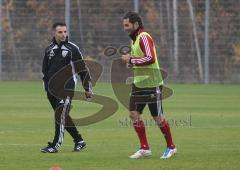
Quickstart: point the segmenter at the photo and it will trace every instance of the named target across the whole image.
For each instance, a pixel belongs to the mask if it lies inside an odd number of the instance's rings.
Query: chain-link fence
[[[122,24],[122,16],[128,11],[138,10],[143,19],[145,28],[152,36],[156,44],[158,57],[161,67],[169,73],[169,80],[174,82],[223,83],[240,83],[240,29],[240,0],[147,0],[104,0],[100,1],[92,0],[60,0],[56,1],[44,0],[0,0],[1,4],[1,24],[0,28],[1,34],[0,63],[0,78],[3,80],[19,80],[23,79],[32,80],[41,79],[41,69],[43,53],[44,49],[48,44],[51,39],[51,26],[56,21],[66,21],[69,27],[70,40],[79,45],[83,52],[85,58],[91,59],[102,64],[104,69],[101,79],[103,81],[109,81],[110,75],[111,60],[104,56],[103,52],[109,45],[118,48],[124,45],[129,45],[129,39],[123,31]]]

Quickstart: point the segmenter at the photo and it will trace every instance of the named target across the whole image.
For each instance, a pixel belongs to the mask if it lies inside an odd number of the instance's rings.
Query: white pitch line
[[[11,143],[13,144],[9,144],[5,143],[7,144],[3,143],[0,143],[0,146],[25,146],[23,147],[28,146],[44,146],[44,144],[17,144]],[[73,146],[71,145],[66,145],[62,144],[65,146]]]

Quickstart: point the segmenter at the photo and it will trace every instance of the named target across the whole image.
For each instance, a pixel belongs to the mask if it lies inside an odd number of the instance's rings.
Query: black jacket
[[[45,52],[42,67],[43,79],[45,87],[45,90],[48,91],[48,85],[49,81],[51,78],[53,76],[59,71],[65,67],[71,65],[73,72],[72,71],[72,76],[69,81],[66,82],[65,87],[69,89],[73,89],[74,91],[75,85],[75,80],[77,80],[73,77],[75,76],[74,70],[75,70],[73,62],[81,62],[81,66],[79,75],[82,81],[83,86],[86,91],[88,91],[92,90],[91,87],[91,78],[87,67],[83,59],[83,57],[80,51],[78,46],[73,43],[68,41],[68,39],[65,40],[67,41],[62,42],[58,45],[54,37],[52,41],[50,44],[45,50]]]

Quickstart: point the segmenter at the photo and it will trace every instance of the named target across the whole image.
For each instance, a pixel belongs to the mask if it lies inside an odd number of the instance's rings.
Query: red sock
[[[163,133],[164,136],[166,141],[167,145],[168,148],[173,149],[175,148],[175,145],[173,143],[171,134],[170,127],[167,121],[163,121],[161,124],[160,128],[162,133]]]
[[[137,134],[140,141],[141,146],[141,150],[142,149],[148,150],[149,148],[149,147],[146,136],[145,127],[144,122],[141,120],[139,120],[135,122],[134,121],[133,126]]]

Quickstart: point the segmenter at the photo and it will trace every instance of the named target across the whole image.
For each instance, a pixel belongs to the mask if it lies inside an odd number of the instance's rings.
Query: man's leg
[[[149,109],[153,118],[160,129],[162,133],[163,134],[167,144],[167,147],[162,157],[160,158],[168,158],[172,156],[176,153],[176,149],[174,144],[172,138],[170,127],[168,123],[163,114],[162,103],[161,90],[160,88],[156,88],[157,97],[157,101],[152,103],[148,104]]]
[[[164,159],[171,158],[177,151],[177,150],[173,142],[171,132],[170,127],[167,121],[163,116],[162,114],[161,116],[159,116],[153,117],[160,129],[162,133],[163,134],[167,144],[167,146],[161,158]]]
[[[54,146],[58,149],[59,149],[63,141],[64,137],[64,132],[66,119],[69,111],[70,103],[70,98],[68,97],[64,100],[58,100],[57,103],[57,108],[55,110],[55,135],[52,144]]]
[[[66,120],[66,124],[65,128],[70,135],[71,135],[74,140],[75,145],[73,151],[80,151],[85,148],[86,148],[86,144],[83,139],[81,135],[78,131],[70,115],[68,114]],[[67,112],[69,113],[71,111]]]
[[[66,120],[66,124],[65,128],[67,131],[72,137],[75,143],[81,141],[83,141],[83,139],[81,135],[81,133],[80,135],[75,125],[72,120],[71,116],[69,115],[68,115]]]
[[[48,146],[42,149],[41,148],[41,152],[46,153],[54,153],[58,152],[58,150],[63,140],[64,130],[64,125],[63,120],[64,118],[62,114],[64,106],[64,101],[56,98],[49,93],[47,93],[47,96],[50,103],[55,113],[55,135],[53,141],[54,142],[48,142]],[[66,104],[65,107],[66,109]]]
[[[133,85],[132,88],[132,94],[130,100],[129,106],[130,114],[129,116],[133,124],[133,126],[137,134],[138,138],[140,142],[140,149],[132,155],[129,158],[136,159],[143,157],[152,155],[151,154],[151,150],[149,148],[149,147],[147,139],[145,126],[143,121],[140,115],[143,111],[143,110],[146,105],[145,103],[138,103],[137,99],[136,99],[135,95],[141,95],[142,91],[141,90],[143,89],[140,89]]]
[[[130,111],[130,117],[133,123],[133,126],[136,132],[140,142],[140,149],[130,156],[130,158],[134,159],[138,159],[142,157],[150,156],[151,155],[151,151],[148,144],[146,134],[145,126],[143,120],[142,120],[139,112],[137,111]]]
[[[166,140],[167,146],[168,148],[173,149],[175,148],[175,144],[174,146],[171,133],[170,127],[167,121],[164,117],[163,115],[161,116],[159,116],[153,117],[161,131],[164,136],[165,140]]]
[[[64,133],[64,129],[66,129],[69,134],[73,137],[75,145],[73,151],[79,151],[85,148],[86,147],[86,143],[83,140],[72,120],[72,119],[69,114],[70,113],[70,109],[71,101],[70,97],[67,97],[66,100],[60,100],[59,102],[60,106],[56,109],[55,114],[55,134],[53,142],[53,145],[57,147],[55,148],[59,148],[60,147],[62,142],[63,142]],[[63,103],[65,104],[62,104]]]
[[[143,120],[142,120],[139,112],[137,111],[130,111],[130,117],[133,123],[133,126],[138,136],[140,143],[140,149],[150,150],[149,149],[149,147],[146,135],[146,131],[145,126]]]

